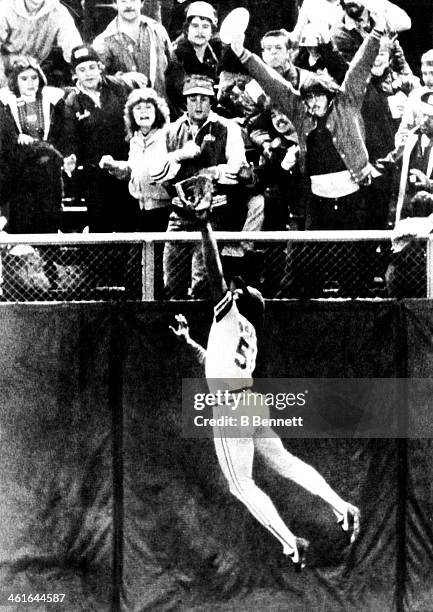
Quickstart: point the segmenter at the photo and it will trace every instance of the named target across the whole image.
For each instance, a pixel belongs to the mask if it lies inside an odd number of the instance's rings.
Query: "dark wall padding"
[[[156,611],[273,610],[340,612],[418,612],[431,610],[433,557],[433,492],[433,446],[430,440],[284,440],[286,448],[317,468],[339,493],[363,509],[362,533],[352,549],[326,504],[273,473],[257,459],[254,478],[271,497],[294,532],[313,541],[309,569],[298,575],[282,555],[280,546],[229,493],[215,457],[212,440],[189,440],[181,436],[181,378],[201,376],[201,369],[169,333],[168,326],[177,311],[187,315],[193,336],[204,345],[212,318],[210,306],[200,303],[146,304],[6,305],[0,306],[0,593],[66,593],[64,608],[69,612],[95,610]],[[433,304],[415,300],[402,304],[390,302],[334,303],[269,303],[262,330],[257,375],[261,377],[398,377],[429,378],[433,363]],[[410,419],[427,418],[432,395],[425,383],[418,392],[408,385],[407,397]]]

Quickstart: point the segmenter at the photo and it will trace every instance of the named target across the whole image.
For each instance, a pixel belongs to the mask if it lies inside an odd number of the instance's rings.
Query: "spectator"
[[[333,78],[337,83],[341,84],[347,70],[347,65],[340,53],[335,49],[328,33],[324,36],[315,26],[309,24],[303,29],[299,43],[299,51],[293,63],[298,67],[320,74],[325,74]]]
[[[413,215],[412,202],[413,197],[421,191],[433,194],[433,153],[432,149],[433,143],[433,92],[426,92],[421,96],[417,121],[417,129],[410,134],[405,143],[393,151],[384,161],[390,161],[394,163],[401,160],[402,165],[398,200],[397,205],[396,220],[411,216],[425,216],[423,215]]]
[[[344,59],[349,63],[352,59],[364,40],[373,28],[374,22],[371,10],[367,9],[367,1],[351,0],[341,0],[341,4],[344,11],[341,22],[335,28],[332,33],[332,39],[338,51],[342,54]],[[410,29],[411,25],[411,21],[406,12],[385,0],[383,6],[386,23],[385,31],[388,33],[402,32]]]
[[[165,73],[172,51],[168,34],[164,27],[149,17],[143,16],[140,11],[143,5],[143,0],[116,0],[117,17],[112,21],[102,33],[97,36],[93,42],[93,47],[103,62],[107,74],[121,76],[130,86],[151,87],[155,89],[160,96],[165,96]]]
[[[4,142],[9,143],[10,147],[6,161],[6,166],[1,178],[3,201],[8,203],[8,221],[6,229],[9,233],[55,233],[60,227],[60,219],[62,196],[62,170],[63,158],[53,145],[57,144],[63,124],[63,90],[47,86],[45,76],[35,59],[24,56],[15,59],[9,69],[8,86],[0,89],[0,103],[3,104],[1,126]],[[43,269],[52,290],[56,287],[57,279],[54,255],[49,255],[43,263]]]
[[[393,148],[398,122],[393,116],[401,115],[406,95],[417,81],[407,63],[402,50],[397,40],[384,36],[381,41],[379,52],[372,69],[372,78],[367,90],[361,113],[365,124],[366,144],[370,159],[375,160],[383,157]],[[369,212],[369,229],[387,229],[394,198],[394,178],[392,174],[376,179],[367,193]]]
[[[369,161],[362,132],[361,108],[367,84],[371,77],[371,69],[378,52],[385,25],[384,15],[376,14],[376,26],[366,40],[352,63],[340,88],[325,76],[312,74],[301,85],[299,94],[279,75],[243,48],[243,37],[239,36],[231,46],[245,64],[249,71],[275,103],[277,103],[292,121],[298,133],[301,155],[300,160],[310,176],[312,194],[308,206],[307,228],[319,230],[344,229],[366,229],[367,221],[364,187],[371,183],[374,169]],[[358,282],[360,262],[346,261],[345,279],[346,285],[342,290],[343,294],[357,295],[365,289],[362,282]],[[317,282],[319,293],[323,278]],[[323,275],[320,268],[318,276]]]
[[[298,143],[298,137],[290,120],[282,111],[275,108],[265,110],[250,122],[249,127],[251,141],[261,150],[260,169],[261,186],[265,189],[265,201],[264,230],[274,230],[301,229],[303,219],[297,207],[298,201],[297,194],[300,188],[300,172],[297,158],[299,150]]]
[[[326,37],[326,32],[333,28],[340,20],[342,16],[342,10],[340,0],[304,0],[299,11],[296,25],[290,37],[295,43],[299,41],[303,34],[305,26],[312,24],[315,29],[319,29]]]
[[[164,169],[163,163],[167,156],[165,130],[169,120],[169,111],[166,103],[152,88],[133,90],[126,101],[124,117],[129,145],[129,155],[127,161],[118,161],[107,155],[101,158],[101,165],[118,178],[129,178],[129,188],[131,195],[139,201],[140,215],[135,229],[139,231],[165,231],[167,227],[169,196],[165,188],[157,182],[159,174]]]
[[[59,140],[63,121],[63,90],[47,86],[45,76],[35,59],[23,56],[15,59],[9,69],[8,86],[0,89],[0,101],[4,108],[2,128],[4,138],[13,144],[6,175],[9,179],[9,211],[7,231],[11,233],[46,233],[55,232],[59,229],[62,193],[61,173],[63,158],[55,147]]]
[[[419,120],[417,116],[421,98],[426,93],[433,92],[433,48],[423,54],[421,58],[421,71],[423,86],[417,87],[409,94],[402,119],[395,138],[396,147],[403,145],[411,130],[418,126]]]
[[[394,246],[394,252],[386,275],[388,291],[392,297],[425,297],[425,267],[424,250],[412,244],[412,239],[420,232],[429,233],[433,227],[433,92],[424,92],[421,97],[417,117],[417,130],[408,135],[406,142],[391,153],[381,164],[385,168],[398,162],[402,161],[400,184],[397,206]]]
[[[295,65],[292,60],[292,56],[291,47],[292,43],[289,33],[284,29],[267,31],[261,40],[262,58],[265,64],[275,70],[297,90],[308,76],[310,72]],[[305,188],[303,176],[298,176],[299,165],[297,162],[295,172],[290,175],[290,182],[296,174],[297,188],[291,193],[291,209],[293,213],[295,210],[296,220],[292,219],[291,223],[295,226],[304,226],[305,214]],[[278,187],[277,191],[269,190],[267,192],[265,217],[268,210],[275,210],[274,205],[278,208],[280,203],[279,198],[274,201],[272,196],[278,194]],[[273,100],[273,102],[280,113],[284,112],[278,100]],[[296,133],[293,123],[291,127],[288,126],[288,132]],[[272,140],[271,135],[267,134],[271,142]]]
[[[265,64],[278,72],[283,78],[291,83],[294,89],[298,90],[302,81],[303,76],[306,76],[304,71],[294,65],[292,61],[290,49],[291,43],[289,33],[284,29],[267,31],[261,40],[262,57]]]
[[[2,0],[0,4],[0,85],[6,85],[6,71],[16,55],[25,55],[32,56],[41,64],[45,61],[54,47],[59,46],[62,50],[65,61],[69,64],[72,49],[82,43],[81,36],[76,27],[74,21],[67,8],[61,4],[59,0]]]
[[[394,33],[388,33],[382,38],[379,50],[372,69],[372,78],[367,88],[361,112],[365,127],[365,141],[370,160],[382,158],[393,148],[396,128],[388,99],[400,90],[410,91],[413,76]],[[365,38],[373,27],[373,20],[370,11],[365,7],[363,2],[351,1],[343,1],[343,7],[345,12],[341,23],[334,32],[333,39],[334,43],[347,62],[347,67]],[[366,194],[369,220],[368,229],[386,229],[393,195],[393,180],[391,175],[377,179]],[[391,10],[397,10],[397,29],[403,30],[411,24],[405,12],[395,7]],[[400,110],[394,105],[393,112]]]
[[[187,75],[204,75],[216,81],[218,73],[218,66],[220,54],[220,48],[214,46],[212,38],[216,31],[218,22],[215,9],[208,2],[196,1],[189,5],[186,12],[186,18],[183,28],[183,32],[174,44],[174,56],[167,69],[166,76],[167,93],[170,105],[172,117],[176,120],[185,110],[185,101],[183,95],[183,83]]]
[[[187,112],[169,127],[167,135],[167,148],[169,152],[167,160],[165,174],[175,176],[176,183],[204,172],[213,176],[217,182],[216,195],[222,196],[222,200],[228,200],[228,205],[215,208],[213,215],[213,223],[217,229],[227,229],[228,222],[226,209],[236,211],[236,203],[232,199],[239,183],[238,172],[245,162],[245,151],[240,128],[235,122],[220,117],[210,109],[215,96],[214,82],[206,76],[194,75],[186,78],[183,91],[186,98]],[[186,296],[179,278],[179,261],[184,258],[192,259],[192,274],[190,294],[194,297],[204,296],[205,275],[200,244],[191,252],[190,248],[182,250],[174,243],[167,242],[164,251],[164,281],[168,298],[177,298]],[[184,218],[176,212],[172,212],[169,219],[168,231],[172,232],[197,230],[196,221]],[[160,180],[165,178],[162,172]]]
[[[66,96],[65,121],[63,140],[63,151],[66,157],[65,162],[66,168],[72,172],[76,166],[82,166],[82,176],[83,192],[88,210],[89,229],[93,232],[127,231],[133,228],[136,206],[129,194],[125,183],[116,179],[99,165],[102,155],[110,155],[117,160],[127,160],[128,148],[125,139],[123,113],[129,91],[123,79],[105,75],[98,54],[91,46],[83,45],[73,49],[71,62],[76,80],[76,87]]]
[[[302,195],[302,189],[304,185],[298,164],[298,137],[292,123],[284,112],[275,107],[265,109],[260,115],[251,120],[249,125],[251,141],[262,151],[258,171],[260,189],[264,191],[265,200],[263,229],[267,231],[303,230],[305,217],[304,203]],[[294,288],[296,278],[301,276],[299,252],[299,244],[274,245],[272,252],[273,262],[273,275],[265,275],[261,282],[261,291],[268,297],[279,295],[280,284],[285,286],[289,294]],[[290,251],[290,258],[285,257]],[[288,267],[288,259],[292,261]]]

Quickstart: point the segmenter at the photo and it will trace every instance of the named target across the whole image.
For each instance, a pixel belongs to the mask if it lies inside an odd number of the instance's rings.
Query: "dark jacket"
[[[65,122],[61,150],[65,157],[74,153],[77,157],[77,164],[98,166],[100,159],[103,155],[112,155],[114,159],[123,160],[128,159],[128,146],[125,140],[125,133],[123,113],[129,90],[121,79],[103,75],[100,90],[100,100],[102,106],[98,107],[92,99],[84,93],[77,89],[70,92],[65,101]]]
[[[300,49],[294,63],[298,67],[313,72],[320,72],[326,70],[331,77],[339,84],[343,82],[347,69],[346,62],[341,54],[336,50],[331,42],[326,44],[320,44],[318,47],[318,51],[320,56],[312,66],[309,62],[309,54],[306,48],[300,48]]]
[[[59,228],[61,204],[63,192],[62,173],[63,158],[56,148],[62,133],[64,112],[63,90],[47,86],[42,88],[41,93],[44,122],[44,130],[39,140],[35,139],[30,145],[18,145],[18,137],[23,131],[20,123],[16,96],[7,88],[0,89],[0,102],[2,106],[1,121],[1,133],[4,147],[0,157],[1,174],[0,185],[1,198],[3,202],[9,202],[8,223],[6,228],[9,233],[45,233],[56,232]]]
[[[219,53],[220,49],[212,44],[208,44],[205,50],[203,63],[199,60],[192,45],[183,34],[174,44],[174,51],[173,56],[167,67],[165,76],[166,80],[166,90],[171,112],[172,119],[176,119],[184,112],[185,108],[184,98],[182,93],[184,80],[187,75],[198,74],[206,75],[216,81],[218,74]]]

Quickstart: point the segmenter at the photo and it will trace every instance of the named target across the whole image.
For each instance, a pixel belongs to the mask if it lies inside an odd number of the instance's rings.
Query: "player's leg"
[[[317,470],[287,451],[282,444],[281,440],[271,428],[262,428],[257,430],[254,439],[255,448],[263,457],[269,466],[282,476],[295,482],[313,494],[319,496],[331,506],[344,531],[351,531],[351,541],[355,540],[359,532],[360,513],[358,508],[343,500],[330,486]]]
[[[298,542],[302,541],[296,538],[281,518],[271,500],[255,483],[252,477],[252,471],[254,451],[254,441],[250,438],[235,438],[225,437],[224,428],[214,428],[214,440],[217,456],[223,473],[228,482],[231,493],[244,504],[254,517],[280,541],[283,546],[283,552],[291,557],[294,563],[306,564],[300,557],[305,552],[298,549]],[[306,548],[309,543],[304,543]]]

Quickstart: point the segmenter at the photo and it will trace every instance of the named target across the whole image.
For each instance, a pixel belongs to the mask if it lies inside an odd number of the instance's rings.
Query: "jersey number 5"
[[[240,336],[236,351],[235,363],[238,367],[242,369],[246,369],[250,346],[244,336]]]

